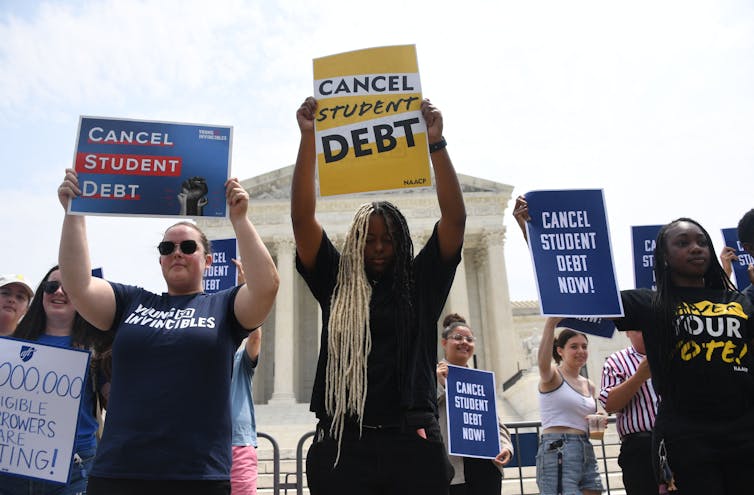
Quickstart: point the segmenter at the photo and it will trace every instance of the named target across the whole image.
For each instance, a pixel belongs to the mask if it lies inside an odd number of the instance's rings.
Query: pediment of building
[[[251,198],[257,200],[290,201],[290,189],[293,170],[293,165],[285,167],[243,180],[242,185],[247,189]],[[484,194],[510,196],[512,190],[512,186],[468,175],[458,174],[459,179],[464,194],[480,193]],[[395,195],[400,196],[426,196],[431,188],[411,188],[387,192],[381,191],[370,193],[360,193],[358,197],[378,196],[382,197]]]

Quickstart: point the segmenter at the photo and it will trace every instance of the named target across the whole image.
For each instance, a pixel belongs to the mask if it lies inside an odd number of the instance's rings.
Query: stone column
[[[521,359],[521,345],[517,340],[512,315],[503,248],[504,232],[500,230],[488,231],[483,232],[478,262],[479,275],[484,289],[481,293],[484,299],[482,306],[485,324],[487,354],[490,360],[486,365],[490,370],[495,372],[498,388],[518,370],[518,364]]]
[[[280,278],[280,284],[275,304],[274,356],[273,393],[268,404],[290,404],[295,403],[294,384],[294,342],[293,334],[294,322],[294,255],[295,244],[291,238],[275,238],[275,243],[277,258],[277,267]]]
[[[465,317],[473,329],[475,322],[471,321],[466,273],[465,258],[465,253],[462,252],[462,258],[457,268],[453,284],[450,291],[446,304],[444,312],[440,319],[440,324],[442,324],[442,318],[448,313],[456,313]]]

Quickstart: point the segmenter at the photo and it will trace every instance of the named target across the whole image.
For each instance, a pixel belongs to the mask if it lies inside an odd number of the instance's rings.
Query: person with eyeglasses
[[[450,483],[449,495],[499,495],[501,491],[504,466],[509,463],[513,455],[513,447],[509,431],[498,415],[498,426],[501,450],[494,460],[448,455],[449,460],[454,470],[454,476]],[[449,434],[447,430],[446,389],[446,382],[448,371],[448,364],[463,367],[467,367],[474,354],[476,338],[464,317],[452,312],[443,319],[443,330],[441,334],[441,344],[444,351],[444,358],[437,365],[436,371],[438,384],[437,393],[439,420],[444,442],[448,445]]]
[[[34,292],[30,285],[24,280],[23,276],[15,274],[5,274],[0,276],[0,336],[6,336],[12,334],[20,321],[28,309],[30,301],[34,294]]]
[[[88,251],[85,216],[68,214],[64,216],[59,255],[61,279],[71,300],[82,315],[98,329],[114,333],[113,373],[107,419],[89,481],[89,495],[109,495],[173,493],[210,495],[230,493],[231,444],[232,426],[230,396],[231,375],[235,350],[253,329],[260,327],[269,313],[278,289],[279,279],[275,264],[248,216],[249,194],[233,177],[225,183],[229,215],[247,279],[246,284],[210,294],[203,293],[203,271],[212,261],[209,240],[193,222],[181,221],[168,228],[158,246],[159,262],[168,292],[155,294],[139,287],[110,282],[92,276]],[[69,168],[57,193],[64,210],[71,199],[81,194],[76,172]]]
[[[82,391],[72,455],[70,461],[70,476],[66,485],[45,481],[0,474],[0,495],[26,495],[30,494],[59,495],[74,495],[86,492],[88,474],[91,469],[97,446],[97,434],[101,410],[98,406],[98,395],[101,403],[109,385],[109,372],[111,364],[107,357],[112,341],[112,334],[99,331],[86,321],[75,309],[62,284],[59,268],[55,266],[46,273],[33,296],[28,311],[17,327],[12,337],[64,348],[87,350],[91,352],[89,372]]]

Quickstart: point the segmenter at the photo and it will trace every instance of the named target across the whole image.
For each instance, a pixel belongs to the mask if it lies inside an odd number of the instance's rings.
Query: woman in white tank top
[[[539,396],[542,430],[537,457],[537,483],[542,495],[569,494],[581,493],[585,495],[596,495],[604,491],[600,477],[593,447],[589,440],[587,415],[598,413],[594,383],[579,374],[588,359],[588,341],[585,335],[566,328],[562,330],[556,339],[554,333],[560,318],[547,318],[538,352],[538,366],[540,375]],[[601,410],[604,415],[603,426],[607,423],[607,415]]]

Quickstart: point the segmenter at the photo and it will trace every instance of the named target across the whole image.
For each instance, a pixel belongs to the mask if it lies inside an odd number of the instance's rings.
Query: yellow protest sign
[[[431,185],[426,126],[420,110],[422,98],[415,45],[405,45],[366,49],[314,59],[314,95],[318,102],[315,118],[317,159],[321,196],[427,186]]]

